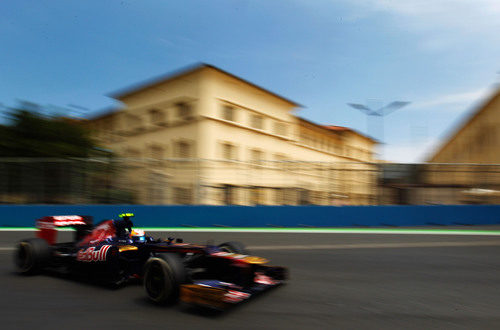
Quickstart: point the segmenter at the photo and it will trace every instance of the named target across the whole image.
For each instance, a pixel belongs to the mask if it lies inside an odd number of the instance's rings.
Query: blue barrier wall
[[[450,205],[428,206],[259,206],[255,207],[235,206],[158,206],[136,205],[0,205],[0,226],[8,226],[29,227],[34,226],[34,220],[47,215],[93,215],[95,223],[104,219],[117,218],[118,213],[131,212],[136,214],[134,220],[135,226],[148,227],[172,227],[191,226],[208,227],[212,226],[261,227],[275,226],[294,227],[312,226],[321,227],[381,226],[455,225],[500,224],[500,205]]]

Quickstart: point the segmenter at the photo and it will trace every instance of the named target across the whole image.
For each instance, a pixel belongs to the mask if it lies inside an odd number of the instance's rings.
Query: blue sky
[[[385,159],[405,162],[420,161],[465,114],[479,105],[498,87],[500,66],[500,0],[292,0],[283,1],[255,0],[167,1],[131,0],[115,1],[22,0],[0,2],[0,103],[11,106],[18,100],[63,106],[74,104],[96,111],[117,104],[105,94],[138,82],[199,61],[213,64],[304,105],[298,114],[314,122],[347,126],[380,138],[382,133],[380,124],[367,125],[366,116],[348,107],[345,103],[361,103],[377,107],[395,100],[412,101],[410,105],[386,117],[384,123]]]

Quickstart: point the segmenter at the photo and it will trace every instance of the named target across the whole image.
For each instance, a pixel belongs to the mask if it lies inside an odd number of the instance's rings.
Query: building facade
[[[474,203],[500,203],[500,164],[500,155],[498,151],[500,147],[500,89],[489,99],[469,115],[452,133],[428,160],[428,164],[422,174],[426,183],[430,184],[426,196],[432,196],[432,199],[441,203],[451,204]]]
[[[97,141],[123,159],[123,184],[135,190],[138,202],[146,204],[234,204],[238,205],[315,204],[325,205],[338,204],[371,204],[375,201],[376,177],[373,154],[375,141],[353,130],[344,127],[319,125],[294,115],[300,105],[213,66],[203,64],[112,95],[124,104],[124,108],[93,119],[88,122]]]
[[[428,162],[435,163],[465,163],[488,164],[500,164],[500,153],[497,152],[500,145],[500,90],[471,114],[464,122],[459,125],[436,152],[429,158]]]

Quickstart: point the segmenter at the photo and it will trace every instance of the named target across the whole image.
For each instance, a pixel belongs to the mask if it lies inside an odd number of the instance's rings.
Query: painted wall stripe
[[[169,206],[161,205],[0,205],[0,226],[9,227],[33,226],[35,219],[51,215],[93,215],[95,224],[104,219],[116,218],[118,214],[125,212],[135,213],[134,223],[141,227],[186,227],[190,226],[203,227],[307,227],[311,226],[320,228],[333,227],[347,227],[368,226],[372,227],[391,226],[407,227],[412,226],[455,225],[491,225],[500,224],[500,205],[416,205],[350,206],[214,206],[190,205],[186,206],[176,205]]]
[[[500,246],[500,241],[480,241],[478,242],[413,242],[391,243],[371,243],[349,244],[304,245],[262,246],[251,246],[247,247],[252,251],[265,250],[322,250],[351,249],[373,249],[396,248],[422,248],[445,247],[463,247],[486,246]]]

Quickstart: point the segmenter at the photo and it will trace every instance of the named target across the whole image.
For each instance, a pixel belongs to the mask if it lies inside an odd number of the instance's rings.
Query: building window
[[[177,142],[176,143],[176,149],[175,147],[176,153],[176,157],[181,158],[190,158],[192,155],[192,144],[186,141],[179,141]]]
[[[164,200],[164,187],[166,186],[165,182],[165,178],[162,174],[156,173],[151,173],[150,175],[149,198],[149,202],[152,204],[162,204]]]
[[[228,160],[236,160],[237,158],[237,151],[235,146],[229,143],[222,143],[222,158]]]
[[[231,205],[236,204],[236,197],[237,187],[232,185],[225,185],[223,186],[224,196],[224,204],[227,205]]]
[[[154,159],[163,159],[164,157],[164,149],[160,146],[156,145],[152,145],[150,148],[150,157]]]
[[[275,205],[281,205],[285,204],[284,200],[284,196],[285,188],[275,188],[274,191],[275,196],[275,200],[274,201]]]
[[[176,104],[177,112],[178,117],[184,119],[190,119],[192,115],[192,109],[190,105],[185,102],[180,102]]]
[[[278,135],[285,136],[287,135],[286,128],[287,128],[285,123],[279,122],[275,122],[274,125],[274,133]]]
[[[142,119],[138,116],[129,114],[127,116],[126,122],[128,129],[130,129],[132,131],[139,131],[143,129],[142,123]]]
[[[149,112],[150,116],[150,120],[151,124],[160,124],[164,123],[165,120],[163,111],[162,111],[158,109],[151,109]]]
[[[192,200],[192,192],[190,188],[175,187],[174,190],[174,203],[177,204],[191,204]]]
[[[222,118],[229,121],[235,121],[235,108],[231,106],[227,105],[224,105],[222,108]]]
[[[264,118],[261,116],[260,115],[252,114],[251,119],[251,127],[254,128],[259,129],[263,129],[263,124]]]
[[[284,188],[283,200],[283,204],[288,205],[295,205],[296,203],[296,192],[294,188]]]
[[[299,205],[310,205],[310,194],[309,190],[305,189],[299,189],[298,192]]]
[[[252,149],[251,152],[251,161],[257,163],[261,162],[263,159],[263,152],[260,150],[256,149]]]
[[[260,205],[264,204],[264,188],[260,187],[253,187],[252,189],[251,187],[250,194],[251,204],[256,205]]]

